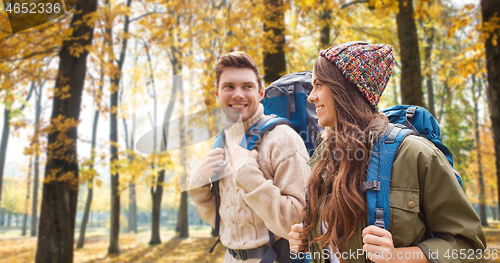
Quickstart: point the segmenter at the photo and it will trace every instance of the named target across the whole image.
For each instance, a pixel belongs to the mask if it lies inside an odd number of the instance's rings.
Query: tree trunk
[[[34,166],[33,196],[32,205],[31,235],[32,237],[36,236],[38,211],[38,199],[39,177],[39,156],[38,152],[39,146],[40,124],[40,120],[42,108],[41,105],[43,86],[39,82],[39,87],[38,91],[36,95],[35,116],[35,129],[33,137],[32,145],[34,144],[35,149]]]
[[[426,38],[425,57],[425,63],[426,71],[425,75],[427,92],[428,100],[428,106],[427,108],[432,115],[436,117],[435,112],[434,93],[433,89],[432,70],[432,53],[434,38],[434,34],[435,30],[433,26],[430,30],[430,36]]]
[[[402,104],[423,106],[423,97],[421,83],[422,81],[420,63],[419,46],[416,26],[413,16],[413,0],[398,0],[399,4],[399,12],[396,16],[396,20],[398,32],[400,52],[401,68],[401,90]]]
[[[162,169],[158,174],[153,186],[152,185],[150,189],[150,193],[152,198],[152,216],[151,221],[152,225],[151,230],[151,238],[148,244],[152,245],[161,244],[160,231],[160,226],[161,204],[163,192],[163,187],[162,185],[164,178],[165,171]],[[152,93],[151,95],[154,102],[154,122],[151,123],[151,127],[154,132],[153,146],[154,144],[154,155],[158,154],[157,150],[157,132],[156,128],[157,114],[157,105],[156,90],[154,78],[154,74],[150,55],[149,50],[146,44],[143,46],[145,47],[148,60],[150,80],[150,83],[152,87]],[[153,158],[153,161],[151,165],[153,170],[157,170],[159,164],[156,162],[156,158]],[[171,99],[175,95],[175,86],[171,93]],[[171,102],[172,100],[170,100],[169,107]],[[177,65],[173,65],[174,68]],[[168,128],[167,131],[168,134]]]
[[[136,194],[134,178],[129,185],[129,196],[128,231],[134,231],[134,233],[137,233],[137,223]],[[134,140],[133,136],[135,132],[135,114],[136,113],[132,114],[133,118],[133,122],[132,129],[130,136],[130,144],[127,139],[125,140],[127,145],[126,146],[129,152],[127,156],[129,163],[132,163],[134,158],[130,152],[134,151],[133,150]],[[123,117],[124,130],[125,134],[125,138],[129,138],[127,128],[126,121]]]
[[[30,188],[31,174],[33,162],[33,160],[34,159],[30,158],[29,170],[28,171],[26,195],[25,207],[25,211],[24,215],[22,232],[22,236],[26,236],[27,229],[28,213],[27,213],[30,196]]]
[[[108,254],[115,254],[119,253],[119,227],[120,207],[119,180],[119,173],[115,171],[113,167],[110,164],[111,184],[111,205],[110,242],[108,250]],[[110,163],[112,164],[118,162],[118,150],[116,146],[118,142],[117,115],[117,111],[110,111]],[[110,97],[110,108],[118,109],[118,92],[114,89],[118,89],[119,81],[116,81],[116,79],[112,79],[112,89]]]
[[[188,207],[188,192],[184,190],[181,194],[181,197],[179,211],[179,216],[178,218],[179,222],[178,226],[179,226],[178,238],[185,238],[189,237],[189,230]],[[186,152],[185,127],[184,118],[180,118],[180,137],[181,161],[181,167],[186,167],[186,157],[187,159]],[[186,183],[187,174],[182,174],[182,175],[179,181],[181,185],[180,189],[188,189],[187,182]],[[184,95],[182,87],[182,81],[178,88],[181,98],[181,103],[184,104]]]
[[[7,230],[9,230],[11,222],[11,214],[12,213],[8,212],[7,223]]]
[[[497,219],[497,204],[495,196],[495,190],[492,184],[491,186],[490,184],[491,196],[493,200],[492,203],[493,203],[492,208],[493,220],[496,221]]]
[[[322,14],[321,13],[322,23],[322,27],[320,33],[320,49],[325,49],[329,47],[330,47],[330,26],[331,12],[332,12],[326,5],[328,4],[323,0],[321,2],[321,3],[323,7]]]
[[[271,50],[264,50],[264,80],[266,85],[271,83],[286,73],[286,62],[284,50],[285,44],[285,37],[284,33],[285,29],[285,25],[284,14],[285,8],[283,0],[264,0],[265,8],[263,29],[264,27],[264,33],[269,35],[267,41],[273,44]]]
[[[111,179],[111,213],[110,240],[110,244],[108,250],[108,254],[115,254],[119,253],[119,227],[120,207],[119,180],[119,172],[113,172],[114,168],[110,167]],[[114,163],[118,162],[118,150],[116,146],[118,142],[117,117],[117,113],[110,112],[110,163]],[[118,92],[112,91],[110,98],[110,104],[111,108],[117,109],[118,105]],[[117,83],[114,81],[112,81],[112,89],[115,89]]]
[[[123,41],[122,39],[121,49],[116,67],[117,67],[118,73],[113,75],[110,80],[111,84],[110,107],[111,108],[110,115],[110,163],[113,164],[118,162],[118,149],[116,146],[118,143],[118,122],[117,118],[118,104],[118,98],[120,81],[122,69],[124,63],[128,40],[125,35]],[[111,164],[110,168],[111,180],[111,209],[110,232],[110,242],[108,250],[108,254],[119,254],[119,228],[120,206],[119,179],[119,172],[112,172],[113,168]],[[110,51],[113,52],[112,33],[112,26],[106,29]],[[128,34],[129,22],[130,24],[128,15],[125,15],[124,29],[123,32]],[[130,7],[132,0],[127,0],[127,6]],[[108,0],[106,3],[109,9],[111,8]]]
[[[128,230],[137,233],[137,205],[135,185],[134,178],[129,186],[129,203],[128,226]],[[127,149],[130,151],[127,155],[130,164],[132,163],[134,158],[130,152],[134,151],[133,150],[134,141],[135,127],[135,112],[133,115],[132,113],[133,119],[132,129],[130,137],[130,143],[127,143]],[[126,122],[123,118],[125,137],[128,138],[127,133]]]
[[[0,202],[1,200],[2,191],[3,179],[3,175],[6,157],[7,146],[10,133],[10,113],[11,111],[7,101],[5,101],[4,106],[4,114],[3,127],[0,148]]]
[[[73,31],[71,39],[63,41],[60,53],[58,76],[55,87],[61,89],[66,86],[70,87],[68,97],[63,99],[59,96],[54,96],[51,118],[51,124],[54,128],[59,117],[66,121],[75,121],[74,126],[62,131],[58,129],[51,130],[48,135],[48,144],[57,146],[48,150],[45,172],[47,181],[43,185],[43,195],[40,220],[39,232],[35,262],[40,263],[46,263],[73,262],[75,218],[77,209],[78,187],[78,178],[79,174],[77,154],[77,122],[79,118],[82,95],[86,72],[86,59],[89,52],[85,49],[76,57],[72,55],[71,47],[75,45],[82,47],[92,44],[94,27],[85,23],[81,23],[82,17],[97,10],[97,0],[79,1],[71,21],[71,26],[79,25]],[[71,141],[70,145],[56,145],[61,141],[60,137]]]
[[[28,217],[27,213],[24,213],[23,218],[22,234],[21,234],[22,236],[26,236],[27,222]]]
[[[479,210],[480,218],[482,226],[488,226],[486,210],[486,197],[484,181],[482,169],[481,141],[480,137],[479,120],[479,116],[478,101],[481,96],[481,86],[476,88],[476,82],[474,74],[472,77],[472,97],[474,105],[474,129],[475,137],[478,171],[479,196]]]
[[[136,198],[135,183],[131,183],[129,193],[130,197],[129,197],[131,201],[129,205],[130,221],[131,224],[130,231],[132,231],[137,234],[138,233],[137,222],[137,209]]]
[[[1,212],[0,219],[0,224],[1,226],[5,226],[5,208],[0,208]]]
[[[162,148],[167,149],[167,139],[169,135],[169,123],[175,104],[175,100],[178,92],[182,86],[182,66],[177,58],[180,56],[176,48],[172,48],[173,58],[172,62],[173,74],[173,87],[170,96],[169,103],[165,112],[162,124],[163,124],[162,144]],[[158,175],[156,186],[151,188],[152,204],[152,232],[151,239],[149,243],[151,245],[161,243],[160,234],[160,227],[161,205],[163,193],[163,184],[165,177],[165,171],[163,168]],[[155,146],[156,144],[156,135],[155,137]],[[180,129],[183,129],[182,125]],[[149,51],[148,56],[149,58]]]
[[[99,89],[99,97],[96,98],[96,108],[94,112],[93,126],[92,130],[91,149],[91,155],[89,171],[94,172],[95,149],[98,123],[100,111],[100,100],[101,102],[100,94],[102,94],[103,88],[104,74],[101,68],[100,84]],[[93,183],[94,175],[93,173],[90,179],[89,177],[88,188],[88,195],[86,201],[84,213],[81,224],[80,229],[80,234],[77,246],[77,248],[82,248],[84,247],[86,227],[88,222],[91,205],[93,197],[93,191],[94,187]]]
[[[496,161],[497,181],[497,192],[498,196],[497,199],[500,200],[500,46],[497,42],[495,46],[493,43],[493,36],[500,36],[500,30],[497,26],[492,33],[491,31],[485,42],[485,48],[488,85],[489,109],[492,126]],[[489,22],[494,17],[500,15],[500,5],[498,0],[481,0],[482,18],[483,23]],[[498,210],[500,216],[500,209],[499,211]]]
[[[165,174],[165,170],[161,170],[158,175],[156,189],[153,187],[151,188],[152,204],[152,227],[151,238],[149,242],[150,245],[161,244],[160,231],[161,204],[163,192],[163,187],[160,183],[164,181]]]

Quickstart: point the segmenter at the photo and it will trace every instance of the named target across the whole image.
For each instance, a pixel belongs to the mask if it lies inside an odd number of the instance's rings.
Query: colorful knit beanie
[[[326,58],[336,65],[350,82],[356,85],[361,92],[363,96],[374,109],[378,110],[377,105],[384,90],[389,80],[392,73],[394,62],[394,56],[393,49],[390,45],[382,44],[369,44],[365,42],[356,41],[344,43],[321,51],[318,55]]]

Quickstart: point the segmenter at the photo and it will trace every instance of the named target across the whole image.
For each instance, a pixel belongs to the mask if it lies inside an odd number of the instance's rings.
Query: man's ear
[[[265,90],[263,86],[262,86],[259,92],[259,96],[260,102],[263,98],[265,93]]]
[[[218,99],[219,96],[219,90],[217,86],[215,89],[215,94]]]

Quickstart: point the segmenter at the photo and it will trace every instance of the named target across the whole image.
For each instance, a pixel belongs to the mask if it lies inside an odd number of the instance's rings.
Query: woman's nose
[[[315,102],[317,99],[317,97],[314,91],[312,92],[311,92],[307,99],[310,103],[315,103]]]

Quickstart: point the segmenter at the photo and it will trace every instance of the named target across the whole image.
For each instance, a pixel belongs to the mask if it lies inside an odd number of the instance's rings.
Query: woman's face
[[[329,127],[334,128],[336,125],[336,113],[335,106],[333,98],[333,94],[328,86],[320,82],[316,77],[314,70],[313,71],[312,81],[313,85],[313,89],[308,98],[308,101],[315,104],[316,109],[316,113],[318,117],[318,124],[322,127]]]

